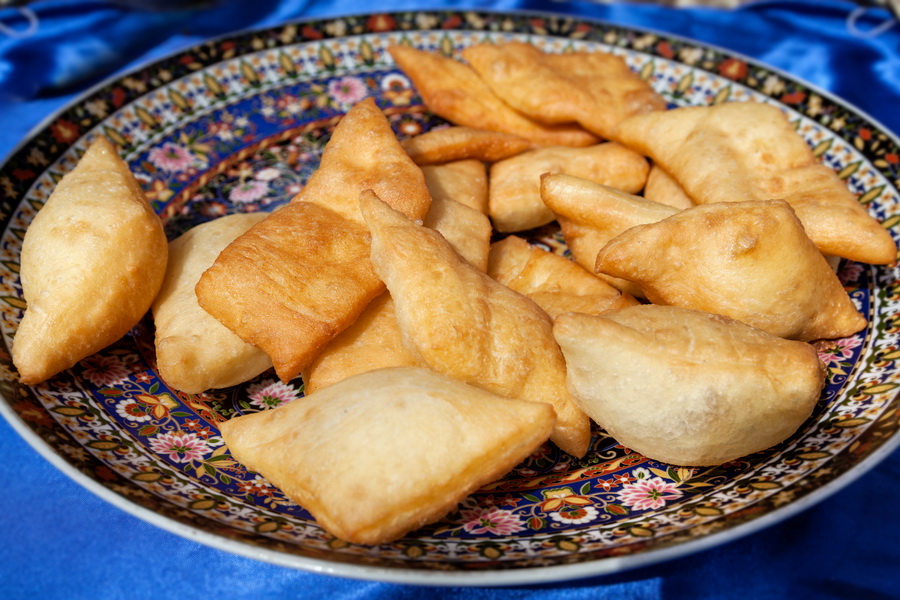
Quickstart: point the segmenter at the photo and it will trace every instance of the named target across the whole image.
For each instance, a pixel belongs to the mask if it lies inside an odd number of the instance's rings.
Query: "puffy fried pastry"
[[[811,149],[780,110],[774,106],[751,102],[732,102],[709,107],[687,107],[635,116],[622,121],[616,130],[615,139],[651,158],[673,176],[696,204],[733,201],[781,199],[791,204],[809,236],[823,253],[874,264],[894,263],[897,253],[896,245],[887,230],[867,212],[833,170],[817,161]]]
[[[777,445],[795,432],[811,414],[825,381],[825,371],[812,345],[781,339],[726,317],[674,307],[641,305],[593,316],[571,313],[560,316],[555,322],[554,335],[563,349],[569,370],[568,385],[582,408],[621,444],[652,459],[678,465],[711,467]]]
[[[791,207],[782,200],[711,204],[689,208],[659,222],[631,228],[610,241],[597,255],[596,270],[638,283],[648,299],[653,303],[680,306],[729,316],[777,336],[805,341],[845,337],[865,328],[866,321],[856,308],[826,260],[809,239]]]
[[[553,318],[565,312],[577,312],[589,314],[599,314],[608,310],[636,304],[636,300],[628,294],[623,294],[617,289],[568,259],[533,246],[521,238],[512,235],[492,245],[488,273],[494,279],[510,288],[531,298]]]
[[[490,169],[489,212],[496,229],[502,232],[516,232],[538,227],[554,220],[554,213],[542,202],[540,184],[541,175],[547,173],[564,173],[614,187],[633,194],[640,191],[646,182],[649,166],[645,158],[621,145],[613,143],[605,143],[583,148],[548,147],[536,149],[493,164]]]
[[[361,190],[374,189],[408,217],[422,219],[431,201],[422,173],[399,144],[385,116],[370,98],[354,106],[340,121],[324,151],[319,167],[292,203],[276,211],[232,242],[198,281],[195,292],[202,307],[247,342],[267,352],[280,379],[287,382],[308,365],[330,340],[355,320],[369,302],[383,292],[384,286],[370,265],[368,233],[359,212],[358,199]]]
[[[450,126],[431,130],[403,141],[401,144],[416,164],[423,165],[439,164],[469,159],[490,163],[518,154],[535,146],[529,139],[512,134],[460,126]]]
[[[432,230],[417,225],[381,201],[372,192],[364,192],[361,205],[372,235],[372,262],[394,299],[397,316],[405,343],[420,363],[446,375],[486,389],[501,396],[550,403],[557,413],[557,423],[551,438],[561,449],[575,456],[584,456],[590,439],[590,420],[574,405],[565,387],[565,362],[552,338],[551,319],[537,304],[479,271],[458,255],[444,238]]]
[[[27,307],[16,332],[11,353],[22,382],[30,385],[40,383],[111,344],[126,334],[147,312],[162,283],[167,261],[167,240],[160,220],[148,203],[137,181],[112,144],[105,138],[97,137],[73,170],[64,176],[26,230],[20,257],[20,278]]]
[[[608,139],[618,123],[627,116],[666,109],[666,102],[648,83],[630,69],[621,57],[603,52],[571,52],[560,54],[546,53],[528,43],[511,41],[500,44],[484,43],[465,48],[462,52],[463,57],[483,79],[492,91],[513,108],[534,119],[551,124],[576,122],[602,138]]]
[[[694,203],[677,181],[662,169],[659,165],[652,165],[649,172],[643,194],[644,199],[681,209],[685,209],[694,206]]]
[[[602,247],[617,235],[634,226],[658,221],[677,213],[677,209],[666,205],[649,201],[581,178],[563,174],[549,174],[543,176],[541,182],[541,195],[544,202],[555,214],[568,247],[577,263],[594,273],[597,254]],[[645,297],[640,287],[632,282],[601,273],[596,274],[619,289],[637,298]]]
[[[442,199],[450,199],[486,214],[488,210],[488,180],[487,171],[484,163],[473,159],[450,162],[438,165],[427,165],[421,167],[429,191],[433,200]]]
[[[575,124],[547,125],[534,120],[513,109],[497,97],[468,65],[434,52],[429,52],[402,45],[395,45],[387,48],[393,59],[412,81],[429,110],[455,124],[461,126],[513,134],[530,140],[539,145],[587,146],[598,142],[597,138]]]
[[[415,357],[405,346],[397,319],[393,300],[389,293],[385,292],[369,304],[357,320],[330,342],[303,373],[305,390],[310,393],[355,374],[383,367],[415,366],[419,364]],[[487,269],[490,247],[491,227],[488,218],[482,213],[449,199],[435,197],[423,224],[437,231],[450,243],[459,254],[475,267],[482,271]]]
[[[263,351],[245,342],[200,307],[194,289],[199,278],[229,243],[267,216],[267,213],[250,213],[225,216],[196,226],[169,243],[169,256],[166,276],[152,307],[155,326],[155,342],[157,365],[161,378],[170,386],[183,392],[195,394],[208,390],[232,386],[251,379],[271,367],[273,363]]]
[[[337,538],[360,544],[378,544],[392,541],[444,516],[469,494],[502,476],[543,444],[553,428],[555,417],[550,405],[507,399],[422,368],[396,368],[369,371],[277,408],[236,418],[221,424],[222,437],[234,457],[251,470],[257,471],[312,514],[321,526]]]

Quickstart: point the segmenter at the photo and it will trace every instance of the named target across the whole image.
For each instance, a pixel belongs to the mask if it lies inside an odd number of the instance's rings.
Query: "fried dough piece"
[[[20,257],[20,278],[27,307],[16,332],[11,352],[22,383],[32,385],[42,382],[111,344],[126,334],[147,312],[162,283],[167,264],[167,242],[160,219],[153,211],[129,168],[106,138],[98,137],[90,145],[73,170],[64,176],[26,230]]]
[[[436,165],[427,165],[421,167],[428,188],[433,200],[442,199],[450,199],[487,214],[488,208],[488,177],[485,165],[480,160],[468,159]]]
[[[261,350],[245,342],[200,307],[194,289],[202,273],[211,266],[220,253],[230,242],[267,216],[267,212],[229,215],[195,226],[169,244],[169,259],[165,279],[152,307],[155,326],[155,344],[157,364],[161,378],[171,387],[183,392],[197,394],[209,389],[229,387],[251,379],[272,366],[271,359]]]
[[[381,111],[370,98],[354,106],[339,123],[324,150],[320,165],[297,197],[232,242],[201,277],[195,290],[201,306],[245,341],[267,352],[281,381],[291,380],[314,359],[326,344],[358,317],[367,304],[385,290],[370,264],[368,232],[359,214],[358,197],[363,189],[374,189],[402,212],[415,220],[423,217],[431,200],[421,172],[402,148]]]
[[[774,106],[751,102],[732,102],[709,107],[687,107],[631,117],[619,124],[614,138],[651,158],[675,178],[696,204],[733,201],[783,199],[792,206],[808,234],[822,253],[874,264],[892,264],[898,255],[896,245],[887,230],[867,212],[833,170],[817,161],[811,149],[780,110]]]
[[[630,69],[621,57],[601,52],[573,52],[560,54],[546,53],[528,43],[512,41],[501,44],[485,43],[465,48],[462,52],[463,57],[481,77],[492,91],[511,107],[536,120],[551,124],[575,122],[602,138],[609,139],[617,124],[626,117],[647,112],[666,110],[665,100],[644,80]]]
[[[563,174],[548,174],[541,178],[541,194],[544,202],[555,214],[568,247],[575,261],[589,271],[594,272],[597,254],[610,240],[631,227],[661,220],[677,213],[677,209],[666,205],[649,201],[581,178]],[[603,273],[596,273],[599,277],[624,292],[637,298],[644,298],[644,294],[638,284]]]
[[[395,45],[387,48],[395,62],[412,81],[429,110],[456,125],[517,135],[540,145],[586,146],[598,142],[596,137],[575,124],[547,125],[529,118],[513,109],[497,97],[468,65],[434,52],[429,52],[402,45]]]
[[[597,255],[596,270],[638,283],[649,301],[658,304],[672,305],[726,315],[777,336],[804,341],[839,338],[854,334],[866,326],[866,320],[857,310],[829,264],[808,237],[790,206],[782,200],[719,203],[693,207],[658,222],[631,228],[610,241]]]
[[[369,304],[357,320],[332,340],[303,373],[306,393],[311,393],[355,374],[383,367],[418,366],[418,360],[405,346],[397,319],[393,300],[389,293],[385,292]],[[480,271],[486,271],[490,248],[491,226],[487,217],[482,213],[449,199],[435,197],[423,224],[441,233],[460,255]]]
[[[406,344],[422,365],[505,397],[550,403],[556,411],[557,423],[551,438],[561,449],[577,457],[585,455],[590,439],[590,420],[574,405],[565,387],[565,362],[552,338],[551,319],[538,305],[479,271],[458,255],[444,238],[432,230],[415,224],[381,201],[372,192],[364,192],[361,205],[372,235],[372,262],[394,298],[398,321]]]
[[[521,238],[512,235],[492,245],[488,273],[492,278],[510,288],[531,298],[553,319],[562,313],[575,312],[590,314],[599,314],[605,311],[637,304],[636,300],[628,294],[623,294],[617,289],[568,259],[533,246]]]
[[[528,139],[517,135],[460,126],[449,126],[429,131],[400,142],[403,147],[414,161],[420,166],[446,163],[469,159],[490,163],[515,155],[532,148],[534,144]]]
[[[677,208],[682,210],[694,206],[694,203],[677,181],[663,169],[658,165],[652,165],[649,172],[643,194],[642,194],[645,199]]]
[[[655,460],[686,466],[713,466],[774,446],[791,436],[811,414],[825,381],[825,371],[812,345],[782,339],[723,316],[673,307],[640,305],[593,316],[570,313],[556,319],[553,332],[567,359],[569,388],[583,409],[621,444]]]
[[[505,474],[546,442],[556,420],[550,405],[504,398],[422,368],[392,368],[363,373],[280,407],[235,418],[221,424],[222,437],[234,457],[248,468],[258,472],[311,513],[320,525],[335,537],[357,544],[380,544],[392,541],[443,517],[468,495]]]
[[[541,175],[547,173],[564,173],[614,187],[635,194],[644,187],[649,169],[646,159],[638,154],[618,144],[605,143],[584,148],[549,147],[536,149],[493,164],[490,169],[489,200],[489,211],[496,230],[503,232],[517,232],[537,227],[554,221],[554,213],[542,202],[540,186]]]

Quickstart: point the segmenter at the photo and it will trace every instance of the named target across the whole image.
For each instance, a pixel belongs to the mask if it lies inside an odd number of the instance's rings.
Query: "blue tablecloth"
[[[6,485],[0,499],[0,598],[213,598],[218,599],[312,597],[357,598],[551,598],[555,599],[636,598],[900,598],[900,453],[896,452],[844,489],[790,520],[716,548],[650,567],[586,581],[516,588],[419,588],[348,580],[291,570],[228,554],[158,529],[97,498],[51,466],[0,419],[0,472]],[[359,1],[223,0],[202,8],[151,12],[98,1],[61,1],[32,3],[32,21],[13,9],[0,10],[0,70],[0,156],[6,156],[31,129],[84,90],[114,74],[199,41],[236,30],[274,25],[285,20],[365,12],[376,7]],[[701,8],[677,9],[645,4],[596,4],[518,0],[406,0],[376,6],[380,10],[450,7],[558,11],[687,36],[761,60],[847,100],[894,132],[900,132],[900,27],[883,8],[855,14],[856,5],[846,2],[753,2],[733,11]]]

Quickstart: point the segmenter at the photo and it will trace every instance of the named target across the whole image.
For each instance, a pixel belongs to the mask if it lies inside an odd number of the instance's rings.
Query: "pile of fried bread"
[[[576,458],[587,454],[593,420],[623,445],[658,461],[702,467],[724,463],[783,442],[811,415],[826,378],[813,341],[851,336],[867,325],[834,272],[840,258],[874,264],[894,263],[898,251],[892,238],[829,167],[822,165],[778,107],[750,102],[673,109],[618,56],[599,52],[547,53],[527,43],[509,42],[465,47],[459,59],[402,45],[388,49],[430,109],[450,124],[400,142],[372,98],[360,102],[341,119],[323,152],[320,165],[296,197],[270,213],[234,214],[201,224],[170,242],[131,172],[108,141],[98,137],[37,214],[24,236],[20,275],[26,306],[11,352],[23,384],[37,385],[119,339],[152,309],[159,376],[172,388],[191,394],[236,385],[272,368],[284,383],[302,374],[306,397],[276,408],[221,422],[222,436],[235,459],[270,480],[336,537],[360,544],[386,543],[443,517],[471,492],[503,475],[549,440]],[[528,243],[520,233],[557,221],[573,261]]]

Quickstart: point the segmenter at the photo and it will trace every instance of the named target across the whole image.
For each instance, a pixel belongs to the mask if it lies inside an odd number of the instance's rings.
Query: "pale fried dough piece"
[[[577,312],[589,314],[599,314],[605,311],[637,304],[636,300],[628,294],[623,294],[617,289],[568,259],[533,246],[521,238],[512,235],[492,245],[488,273],[491,277],[513,290],[528,296],[544,309],[552,319],[565,312]]]
[[[248,380],[272,367],[271,360],[263,351],[245,342],[200,307],[194,289],[199,278],[229,243],[267,216],[267,213],[250,213],[225,216],[194,227],[170,243],[168,266],[163,284],[152,306],[155,328],[155,343],[157,366],[161,377],[170,387],[186,393],[197,394],[209,389],[228,387]]]
[[[685,209],[694,206],[694,203],[677,181],[662,168],[658,165],[653,164],[650,169],[642,196],[648,200],[681,209]]]
[[[792,435],[812,413],[825,381],[825,370],[811,344],[785,340],[719,315],[666,306],[641,305],[593,316],[570,313],[556,319],[553,333],[564,351],[569,370],[568,381],[573,394],[584,410],[623,445],[656,460],[678,465],[714,466],[771,447]]]
[[[450,199],[465,205],[486,214],[488,210],[488,177],[486,167],[481,161],[470,159],[451,162],[438,165],[427,165],[421,167],[426,184],[433,199]]]
[[[276,211],[230,244],[200,279],[195,290],[201,306],[247,342],[264,350],[272,359],[279,378],[287,382],[305,368],[331,339],[355,320],[367,304],[385,289],[370,264],[368,233],[359,213],[358,196],[363,189],[375,189],[411,218],[423,218],[431,200],[421,172],[398,143],[385,116],[370,98],[354,106],[338,124],[324,151],[319,169],[312,175],[299,195],[288,205]]]
[[[610,240],[633,226],[655,222],[677,213],[677,209],[663,204],[653,202],[580,178],[563,174],[549,174],[542,177],[541,192],[543,202],[555,213],[568,248],[576,262],[589,271],[594,272],[597,254]],[[637,284],[599,272],[599,277],[621,290],[637,298],[643,298],[644,294]]]
[[[412,81],[429,110],[457,125],[518,135],[540,145],[586,146],[598,142],[596,137],[575,124],[547,125],[529,118],[513,109],[497,97],[468,65],[434,52],[429,52],[402,45],[394,45],[387,49],[397,64]]]
[[[432,230],[417,225],[379,200],[373,193],[364,192],[361,206],[372,235],[372,261],[394,299],[398,320],[407,346],[422,364],[444,374],[491,391],[501,396],[548,403],[554,407],[558,420],[551,439],[564,451],[579,457],[584,455],[590,440],[590,421],[573,403],[565,387],[565,362],[552,337],[550,318],[537,304],[480,272],[459,256],[444,238]]]
[[[536,120],[550,124],[576,122],[600,137],[608,140],[618,122],[631,115],[666,109],[665,100],[644,80],[630,69],[621,57],[601,52],[573,52],[560,54],[546,53],[528,43],[512,41],[501,44],[484,43],[465,48],[461,54],[482,78],[492,91],[513,108]]]
[[[533,142],[523,137],[512,134],[460,126],[451,126],[435,129],[403,141],[400,143],[417,165],[439,164],[469,159],[490,163],[518,154],[533,147]]]
[[[162,283],[167,264],[167,242],[161,222],[150,206],[127,164],[119,157],[115,148],[106,138],[98,137],[90,145],[73,170],[64,176],[26,230],[21,252],[20,273],[23,294],[27,307],[15,334],[11,356],[23,383],[31,385],[42,382],[111,344],[126,334],[147,312]]]
[[[356,321],[339,334],[316,358],[303,373],[305,390],[310,393],[355,374],[383,367],[418,366],[418,361],[406,347],[396,317],[394,303],[389,293],[385,292],[370,303]],[[425,219],[424,225],[440,232],[461,256],[481,271],[486,270],[490,248],[491,224],[484,214],[452,200],[436,197]]]
[[[845,337],[865,328],[866,320],[857,310],[832,269],[806,234],[790,206],[782,200],[718,203],[694,207],[658,222],[631,228],[610,241],[597,255],[596,271],[638,282],[650,302],[700,310],[729,316],[777,336],[804,341]]]
[[[556,420],[550,405],[507,399],[422,368],[391,368],[364,373],[277,408],[235,418],[221,424],[222,437],[234,457],[248,468],[258,472],[313,515],[320,525],[337,538],[360,544],[384,544],[443,517],[469,494],[501,477],[546,442]]]
[[[489,196],[489,213],[496,229],[502,232],[516,232],[538,227],[554,220],[554,214],[542,201],[540,187],[541,175],[547,173],[564,173],[614,187],[632,193],[640,191],[646,182],[649,166],[644,157],[616,143],[604,143],[584,148],[549,147],[536,149],[493,164],[490,169]]]
[[[766,104],[750,102],[732,102],[709,107],[687,107],[631,117],[618,125],[616,139],[650,157],[676,179],[696,204],[733,201],[781,199],[791,204],[808,234],[823,253],[874,264],[894,263],[897,253],[896,245],[887,230],[866,211],[832,169],[818,162],[810,148],[779,109]]]

